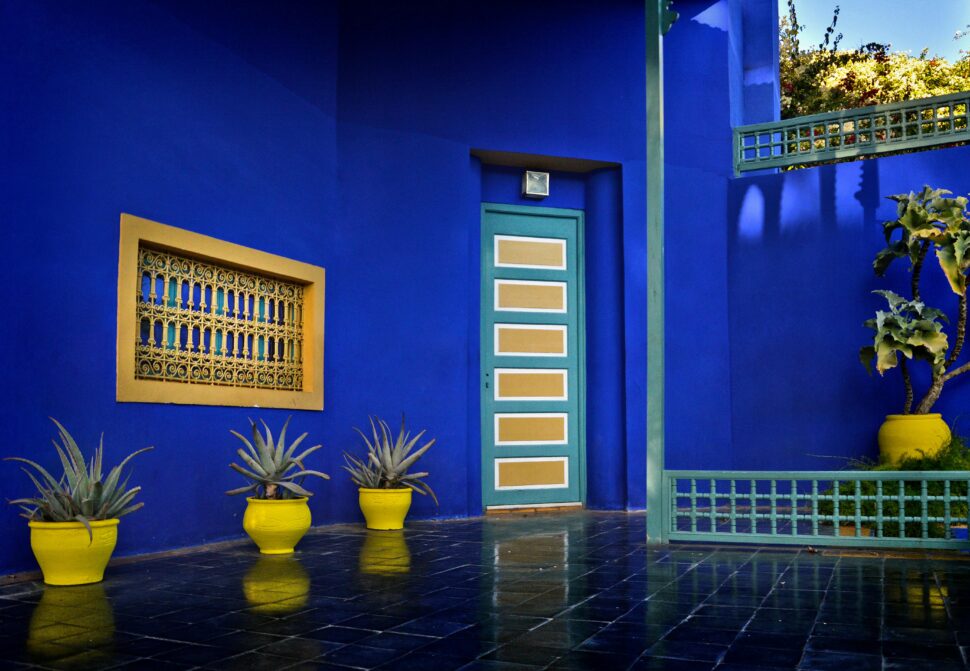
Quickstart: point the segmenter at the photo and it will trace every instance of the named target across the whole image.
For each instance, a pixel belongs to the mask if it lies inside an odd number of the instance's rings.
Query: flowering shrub
[[[928,97],[970,90],[970,54],[952,63],[941,57],[929,57],[926,48],[917,57],[904,52],[890,52],[890,45],[871,43],[854,50],[840,49],[841,34],[835,34],[839,9],[835,8],[833,19],[820,44],[802,48],[800,37],[802,28],[797,22],[794,0],[788,0],[788,15],[780,20],[781,117],[789,118],[811,114]]]

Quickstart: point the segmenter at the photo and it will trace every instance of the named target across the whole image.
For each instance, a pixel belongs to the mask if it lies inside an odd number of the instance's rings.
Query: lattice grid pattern
[[[968,121],[970,91],[955,94],[802,117],[734,128],[735,168],[737,172],[812,163],[837,159],[926,147],[970,140]]]
[[[820,545],[857,544],[936,547],[969,546],[965,532],[956,528],[967,524],[970,501],[970,472],[904,472],[882,471],[838,472],[751,472],[667,471],[665,477],[671,539],[740,542],[794,543]]]
[[[135,317],[138,325],[135,352],[135,376],[139,379],[172,381],[185,383],[295,391],[303,391],[302,349],[303,345],[304,289],[302,285],[175,254],[139,245],[137,304]]]

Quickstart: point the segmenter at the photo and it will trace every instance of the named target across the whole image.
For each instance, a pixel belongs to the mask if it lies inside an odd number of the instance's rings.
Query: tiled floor
[[[444,671],[448,669],[745,670],[799,669],[852,671],[964,669],[970,638],[970,563],[961,555],[943,559],[860,557],[783,549],[683,546],[645,548],[643,515],[575,513],[553,516],[410,524],[406,533],[372,532],[349,526],[321,528],[304,539],[294,557],[260,557],[250,544],[110,568],[104,584],[54,589],[35,582],[0,586],[0,668],[106,669],[379,669]]]

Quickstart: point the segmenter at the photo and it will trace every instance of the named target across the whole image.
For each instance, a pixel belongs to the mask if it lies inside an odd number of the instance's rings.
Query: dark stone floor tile
[[[454,671],[474,661],[465,657],[453,657],[428,653],[419,650],[393,660],[378,667],[383,671]]]
[[[263,654],[258,652],[251,652],[222,660],[203,668],[222,671],[278,671],[292,665],[293,660],[272,655]]]
[[[723,658],[723,663],[739,666],[760,667],[771,667],[794,668],[801,658],[803,652],[799,647],[785,650],[760,647],[750,643],[743,643],[739,642],[729,648]]]
[[[806,651],[801,659],[798,668],[801,671],[882,671],[882,660],[881,656],[865,655],[855,655],[848,653],[821,651]]]
[[[566,652],[546,668],[550,671],[588,671],[594,669],[598,670],[625,669],[631,666],[631,660],[625,656],[606,653],[576,650]]]
[[[372,636],[378,632],[370,630],[351,628],[339,626],[329,626],[323,628],[304,633],[301,637],[316,640],[347,644],[355,642]]]
[[[286,658],[296,661],[307,661],[330,653],[340,648],[344,644],[298,637],[290,637],[281,639],[258,648],[258,652],[262,654],[268,654]]]
[[[468,627],[469,624],[436,619],[430,618],[423,618],[415,619],[393,628],[389,631],[400,633],[440,637],[448,636]]]
[[[545,667],[559,659],[567,651],[560,648],[550,648],[528,645],[518,645],[514,643],[510,643],[481,656],[481,659]]]
[[[531,671],[545,668],[541,666],[533,666],[517,664],[501,661],[478,659],[460,667],[459,671]]]
[[[411,559],[407,572],[384,575],[361,572],[360,555],[365,535],[358,525],[311,530],[295,557],[311,580],[308,593],[299,597],[262,595],[264,603],[248,603],[241,585],[259,558],[251,544],[120,565],[91,595],[107,607],[65,609],[39,626],[35,615],[51,589],[37,582],[0,586],[0,669],[36,664],[52,669],[152,668],[271,669],[326,669],[371,668],[430,671],[547,668],[554,669],[710,671],[774,671],[785,669],[859,671],[875,668],[944,671],[963,666],[964,646],[970,645],[970,565],[919,559],[810,554],[796,548],[756,548],[677,544],[661,548],[644,548],[645,520],[643,515],[578,514],[517,519],[413,522],[404,533]],[[548,539],[568,537],[570,546],[550,547]]]
[[[810,650],[875,655],[882,655],[882,642],[878,640],[843,638],[824,636],[812,636],[807,643],[806,648]]]
[[[392,649],[371,647],[354,643],[340,648],[324,655],[319,659],[329,663],[357,668],[371,669],[402,656],[402,652]]]
[[[203,666],[239,654],[238,651],[220,647],[203,644],[189,644],[167,650],[153,656],[154,659]]]
[[[737,637],[739,632],[735,630],[721,629],[712,629],[702,626],[693,626],[689,621],[668,632],[663,638],[670,641],[680,641],[723,646],[730,645]]]
[[[808,636],[803,634],[776,634],[760,632],[754,632],[744,631],[739,634],[737,641],[742,644],[757,646],[763,648],[785,650],[789,650],[793,649],[802,650],[808,640]]]
[[[910,659],[929,660],[962,661],[962,654],[959,647],[955,644],[943,645],[937,645],[911,640],[905,641],[884,641],[882,647],[883,655],[889,659]]]
[[[657,657],[643,656],[635,661],[628,671],[711,671],[714,667],[714,662],[704,662],[700,661]]]
[[[661,640],[646,651],[646,656],[661,657],[669,657],[673,658],[715,662],[719,660],[727,650],[727,646],[717,646],[690,642]]]
[[[967,668],[962,662],[938,660],[898,659],[886,659],[883,668],[884,671],[963,671]]]
[[[357,643],[367,646],[401,651],[402,653],[412,651],[427,645],[434,640],[427,637],[391,632],[380,632],[369,637],[361,639]]]

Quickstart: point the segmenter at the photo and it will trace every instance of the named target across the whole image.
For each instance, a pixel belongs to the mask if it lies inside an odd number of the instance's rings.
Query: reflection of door
[[[483,495],[484,506],[583,503],[585,495],[585,481],[583,263],[583,213],[577,210],[482,204],[482,292],[481,343]]]

